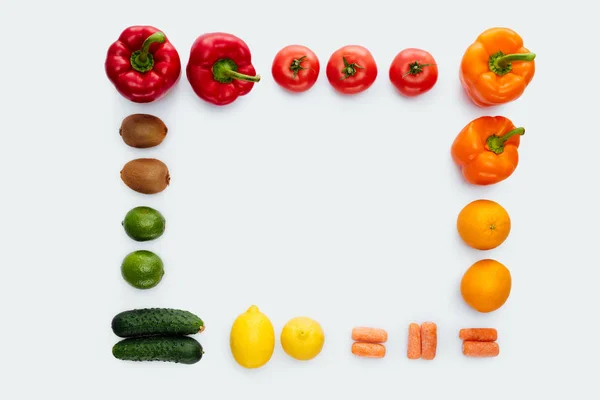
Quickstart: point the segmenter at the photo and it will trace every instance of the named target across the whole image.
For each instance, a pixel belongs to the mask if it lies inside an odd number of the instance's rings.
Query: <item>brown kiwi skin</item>
[[[120,174],[123,181],[128,187],[137,192],[145,194],[154,194],[159,193],[166,189],[170,182],[170,175],[166,164],[159,160],[151,158],[140,158],[128,162],[124,166]]]
[[[119,132],[124,142],[128,145],[135,148],[150,148],[160,145],[166,137],[168,131],[167,127],[161,119],[153,115],[147,114],[133,114],[123,119]]]

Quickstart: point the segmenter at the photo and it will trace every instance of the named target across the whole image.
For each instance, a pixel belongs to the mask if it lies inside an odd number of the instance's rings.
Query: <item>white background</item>
[[[593,2],[481,1],[396,2],[384,1],[211,2],[169,1],[2,1],[0,20],[3,34],[0,67],[2,103],[0,158],[3,174],[1,249],[1,397],[15,399],[52,398],[71,399],[144,398],[273,399],[458,398],[465,399],[555,395],[591,399],[599,395],[592,385],[598,357],[598,226],[598,55]],[[184,76],[165,100],[147,105],[134,104],[119,96],[104,74],[105,51],[127,25],[152,24],[165,32],[178,50],[185,68],[193,39],[206,32],[223,31],[238,35],[250,45],[255,67],[263,77],[250,94],[221,109],[196,98]],[[537,73],[522,99],[487,111],[475,107],[464,98],[457,74],[463,52],[482,31],[495,25],[514,28],[537,55]],[[109,327],[117,312],[138,307],[174,307],[194,311],[206,321],[207,329],[199,338],[206,351],[203,361],[191,366],[157,363],[134,364],[113,359],[110,349],[118,340]],[[327,336],[322,354],[309,364],[296,362],[284,354],[278,340],[272,361],[262,369],[250,372],[235,365],[227,343],[232,320],[254,303],[271,318],[278,336],[287,319],[304,314],[321,322]],[[450,159],[450,145],[464,125],[481,115],[504,115],[528,130],[520,148],[521,161],[515,174],[503,183],[485,188],[466,185]],[[486,253],[469,249],[457,237],[455,218],[465,204],[479,198],[495,199],[509,211],[514,225],[510,236],[502,246]],[[488,257],[502,261],[513,274],[513,292],[504,307],[489,315],[478,314],[464,305],[458,289],[461,276],[473,262]],[[379,77],[369,91],[349,98],[335,94],[324,75],[329,54],[345,44],[362,44],[371,50],[379,66]],[[439,82],[429,94],[410,100],[399,97],[387,77],[390,60],[406,46],[430,50],[439,64]],[[300,95],[287,94],[272,81],[270,69],[275,52],[291,43],[305,44],[318,54],[323,71],[311,91]],[[156,196],[137,195],[122,183],[118,173],[126,162],[137,157],[156,157],[167,163],[173,179],[169,189]],[[160,286],[142,292],[129,287],[120,276],[120,262],[127,253],[143,247],[157,252],[165,262],[166,274]],[[136,112],[153,113],[165,121],[170,131],[162,146],[144,151],[126,147],[117,133],[122,118]],[[127,210],[140,204],[158,208],[167,218],[167,233],[157,242],[138,244],[128,239],[120,224]],[[382,327],[389,331],[388,356],[382,360],[357,359],[350,354],[350,331],[356,324]],[[406,332],[409,322],[435,321],[439,328],[438,357],[432,362],[406,359]],[[493,360],[462,357],[458,329],[475,326],[498,328],[501,355]]]

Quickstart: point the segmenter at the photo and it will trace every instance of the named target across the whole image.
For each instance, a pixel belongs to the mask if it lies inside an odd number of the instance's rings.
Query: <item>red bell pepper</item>
[[[236,36],[226,33],[208,33],[198,37],[192,45],[190,56],[186,71],[188,79],[194,91],[201,99],[219,106],[227,105],[233,102],[240,96],[248,94],[256,82],[260,82],[260,76],[258,76],[251,62],[251,53],[246,43]]]
[[[151,26],[131,26],[123,31],[118,39],[109,47],[105,63],[105,70],[108,77],[120,94],[131,101],[138,103],[148,103],[163,97],[179,79],[181,74],[181,63],[179,55],[173,45],[169,42],[164,33]]]

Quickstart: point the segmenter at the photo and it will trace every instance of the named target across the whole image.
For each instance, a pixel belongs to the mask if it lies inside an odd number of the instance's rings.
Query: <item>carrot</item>
[[[369,343],[355,342],[352,346],[352,353],[357,356],[361,357],[374,358],[381,358],[385,357],[386,353],[386,349],[384,345],[380,344]]]
[[[492,342],[463,341],[463,355],[470,357],[494,357],[498,356],[499,352],[499,348],[498,343]]]
[[[385,343],[388,339],[388,334],[385,330],[377,328],[361,327],[357,327],[352,330],[352,340],[359,342],[370,343]]]
[[[410,359],[419,359],[421,356],[421,334],[419,325],[415,323],[411,323],[409,326],[408,335],[408,342],[407,357]]]
[[[459,338],[464,341],[493,342],[497,340],[497,330],[493,328],[469,328],[467,329],[461,329],[459,334]]]
[[[422,358],[426,360],[432,360],[436,357],[437,343],[437,327],[435,323],[431,322],[426,322],[421,325],[422,354]]]

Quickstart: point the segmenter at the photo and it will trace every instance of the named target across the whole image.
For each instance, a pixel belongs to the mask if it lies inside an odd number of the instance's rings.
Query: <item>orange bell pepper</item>
[[[515,100],[521,96],[535,75],[535,64],[534,60],[536,55],[523,46],[523,39],[515,32],[506,28],[492,28],[479,35],[476,41],[468,47],[462,58],[460,73],[460,80],[467,94],[474,103],[482,108],[507,103]]]
[[[471,121],[457,136],[451,148],[452,159],[462,169],[462,173],[467,182],[477,185],[488,185],[497,183],[506,179],[514,172],[517,167],[519,160],[518,148],[520,144],[520,138],[525,132],[523,127],[516,128],[510,120],[501,116],[484,116]]]

